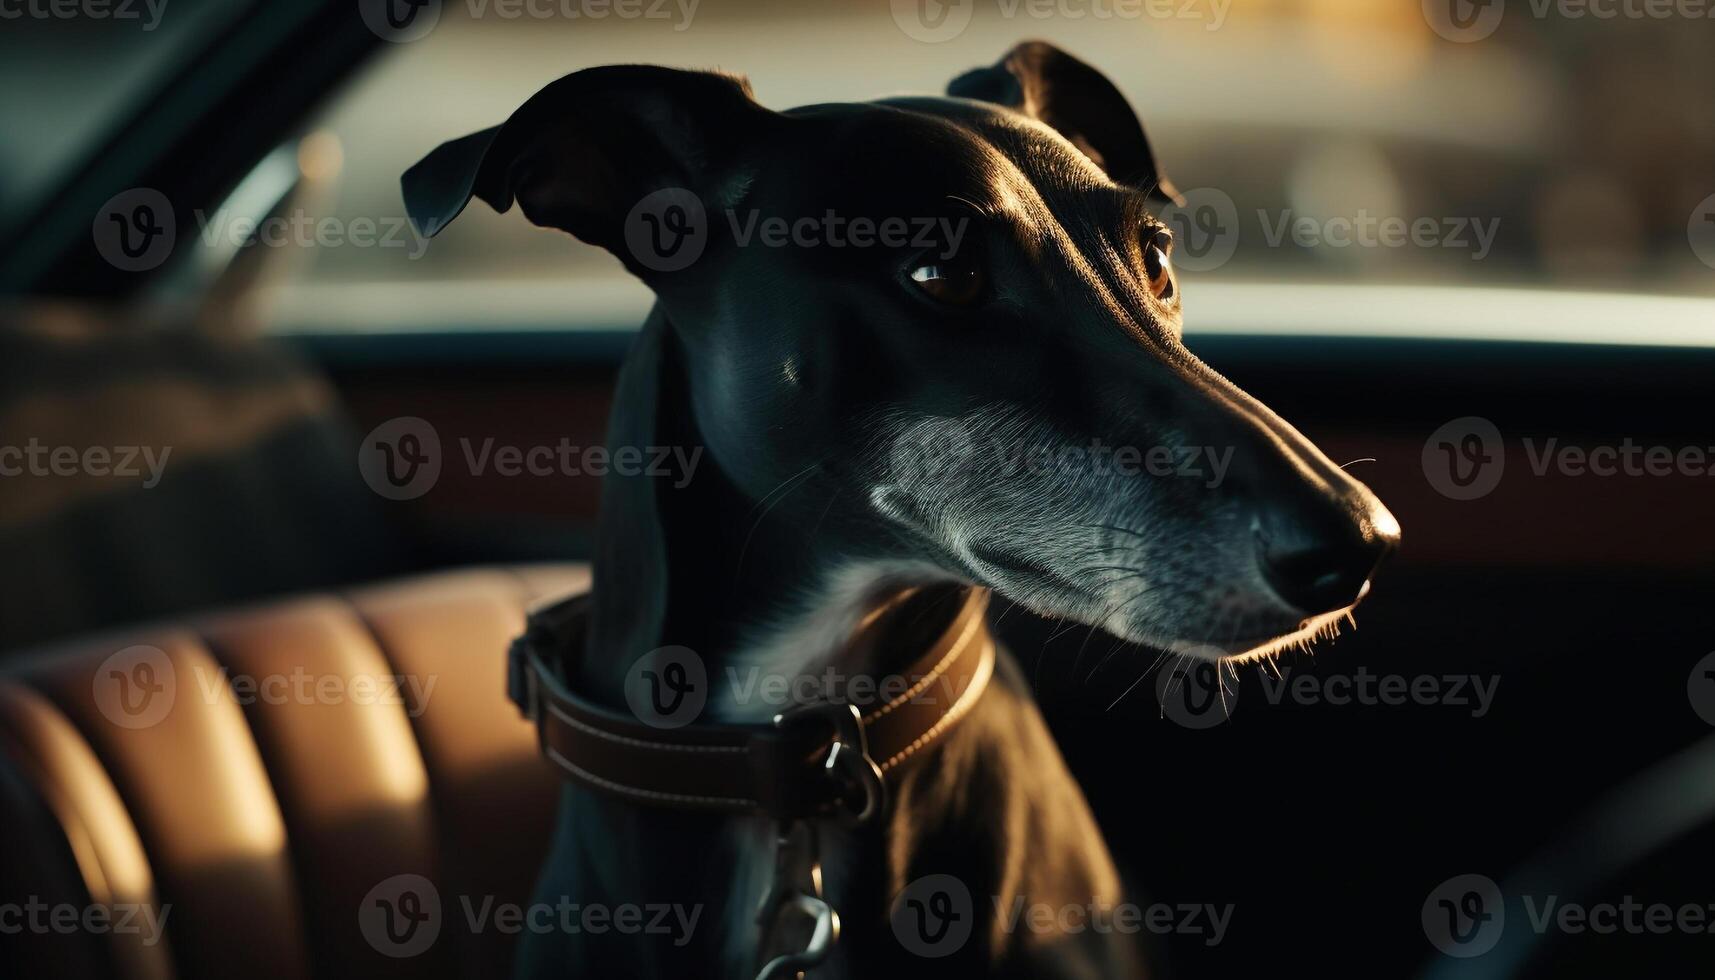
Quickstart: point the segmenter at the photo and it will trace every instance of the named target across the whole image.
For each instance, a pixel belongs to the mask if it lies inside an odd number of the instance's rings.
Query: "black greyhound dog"
[[[952,82],[948,95],[768,111],[735,76],[630,65],[583,70],[550,84],[498,127],[441,146],[404,178],[411,217],[433,234],[476,198],[611,251],[658,297],[621,375],[609,434],[611,447],[702,446],[707,454],[693,481],[665,481],[640,472],[606,478],[584,652],[556,669],[590,701],[624,708],[628,671],[667,643],[697,650],[711,678],[703,718],[722,724],[766,723],[773,709],[739,696],[743,668],[796,677],[835,667],[857,675],[897,667],[899,650],[853,662],[846,640],[880,602],[905,590],[989,588],[1040,614],[1081,622],[1165,651],[1215,658],[1260,657],[1307,642],[1349,613],[1400,530],[1382,504],[1286,423],[1185,350],[1171,236],[1151,206],[1174,198],[1130,106],[1102,74],[1046,44],[1031,42]],[[823,881],[845,933],[817,976],[896,975],[1119,976],[1139,973],[1137,952],[1119,931],[1019,921],[1008,909],[1113,906],[1120,883],[1092,817],[1008,658],[972,711],[892,784],[882,818],[823,834]],[[537,899],[552,906],[676,906],[710,913],[673,939],[643,929],[564,928],[525,937],[521,976],[756,976],[759,900],[768,889],[773,828],[762,818],[652,808],[569,784]],[[889,900],[926,875],[952,875],[975,897],[971,940],[927,959],[890,929]]]

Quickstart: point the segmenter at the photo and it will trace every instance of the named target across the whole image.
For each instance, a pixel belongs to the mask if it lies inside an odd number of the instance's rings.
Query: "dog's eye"
[[[1171,247],[1171,233],[1164,230],[1157,232],[1144,246],[1144,268],[1152,294],[1159,300],[1165,301],[1171,298],[1173,291],[1173,283],[1167,249]]]
[[[909,279],[922,291],[935,300],[952,305],[967,306],[976,302],[982,295],[984,282],[980,269],[974,263],[958,258],[934,258],[921,261],[909,270]]]

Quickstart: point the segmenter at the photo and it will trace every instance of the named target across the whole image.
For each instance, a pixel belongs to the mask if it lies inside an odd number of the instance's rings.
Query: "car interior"
[[[1715,962],[1715,913],[1673,930],[1554,928],[1511,903],[1499,943],[1481,956],[1448,955],[1428,924],[1442,883],[1479,873],[1510,896],[1715,910],[1715,512],[1715,70],[1709,21],[1541,16],[1515,3],[1492,38],[1448,41],[1416,2],[1230,0],[1132,20],[978,2],[968,28],[935,44],[906,36],[897,4],[868,0],[707,0],[602,16],[445,2],[426,36],[386,36],[353,0],[173,0],[149,30],[122,18],[23,18],[0,26],[0,447],[0,647],[0,903],[171,906],[152,941],[113,930],[0,929],[6,975],[173,978],[504,975],[517,937],[454,917],[427,953],[401,960],[373,947],[352,912],[381,877],[408,869],[453,894],[529,899],[561,786],[505,692],[505,650],[536,604],[587,590],[602,481],[594,473],[506,474],[475,462],[498,447],[601,446],[620,365],[652,297],[601,250],[479,207],[431,242],[406,220],[398,175],[441,142],[493,124],[549,80],[594,64],[643,63],[740,71],[773,108],[931,91],[1025,38],[1043,37],[1105,70],[1138,112],[1177,187],[1229,227],[1228,258],[1182,259],[1186,347],[1290,422],[1386,501],[1404,540],[1341,637],[1270,662],[1197,666],[996,600],[989,618],[1024,673],[1133,893],[1155,903],[1231,906],[1228,933],[1147,936],[1151,975],[1190,978],[1292,973],[1442,977],[1687,976]],[[389,712],[244,697],[234,677],[432,676],[434,698],[405,687]],[[417,419],[439,438],[440,474],[426,494],[390,500],[358,465],[366,433]],[[139,648],[177,678],[177,704],[160,724],[116,725],[103,678]],[[168,206],[176,233],[155,262],[115,261],[103,214]],[[1506,463],[1487,487],[1461,482],[1474,440]],[[1436,240],[1392,243],[1395,217]]]

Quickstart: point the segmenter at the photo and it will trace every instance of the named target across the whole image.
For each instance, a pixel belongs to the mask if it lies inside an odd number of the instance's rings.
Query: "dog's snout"
[[[1328,508],[1338,514],[1315,522],[1277,514],[1258,529],[1259,558],[1266,581],[1282,599],[1309,617],[1346,608],[1361,598],[1373,573],[1398,546],[1400,532],[1398,523],[1380,502],[1364,490],[1356,501],[1342,501],[1343,506]]]
[[[1242,579],[1240,606],[1284,620],[1281,606],[1291,610],[1300,630],[1330,625],[1309,621],[1350,608],[1365,595],[1371,575],[1398,547],[1401,527],[1377,496],[1267,407],[1195,359],[1147,364],[1153,399],[1140,414],[1171,421],[1174,436],[1183,443],[1216,448],[1225,468],[1217,479],[1196,489],[1179,482],[1180,505],[1199,508],[1203,517],[1227,530],[1222,553],[1209,560],[1225,562],[1224,572]]]

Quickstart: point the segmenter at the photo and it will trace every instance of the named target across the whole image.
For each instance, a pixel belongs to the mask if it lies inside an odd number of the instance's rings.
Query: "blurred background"
[[[1411,0],[963,0],[673,0],[619,9],[593,3],[426,2],[402,7],[351,0],[176,0],[126,16],[26,14],[0,19],[0,465],[0,661],[22,677],[48,648],[113,649],[102,631],[446,568],[587,558],[598,486],[590,476],[507,477],[463,465],[460,445],[599,444],[616,367],[651,298],[608,254],[477,206],[431,245],[405,224],[398,175],[439,143],[496,124],[549,80],[590,65],[637,62],[741,71],[771,108],[933,91],[1026,38],[1048,39],[1104,71],[1128,97],[1187,204],[1165,215],[1178,231],[1187,344],[1369,481],[1403,523],[1406,546],[1359,614],[1364,628],[1289,668],[1320,683],[1370,674],[1435,679],[1438,701],[1401,704],[1270,700],[1249,668],[1231,716],[1188,725],[1150,669],[1158,657],[1009,613],[1006,630],[1135,890],[1155,901],[1234,903],[1228,937],[1156,936],[1151,956],[1161,976],[1223,977],[1279,970],[1442,976],[1686,975],[1715,961],[1714,936],[1537,932],[1518,906],[1492,953],[1449,956],[1430,923],[1437,888],[1473,873],[1508,893],[1714,906],[1715,765],[1708,760],[1715,682],[1699,665],[1715,646],[1715,480],[1707,468],[1611,478],[1530,463],[1543,444],[1715,450],[1715,25],[1696,6]],[[377,484],[364,459],[402,421],[440,446],[439,478],[403,496]],[[1508,467],[1477,495],[1450,484],[1436,446],[1477,431]],[[1497,685],[1483,715],[1450,703],[1451,678]],[[89,449],[138,451],[134,473],[90,464]]]
[[[1022,36],[1049,39],[1101,67],[1131,98],[1181,190],[1212,188],[1229,198],[1238,218],[1230,260],[1198,276],[1199,289],[1256,281],[1514,286],[1708,296],[1712,278],[1687,239],[1715,168],[1715,80],[1706,25],[1681,18],[1535,17],[1523,2],[1479,43],[1449,43],[1417,3],[1356,0],[1105,0],[963,4],[964,28],[943,43],[916,43],[885,2],[677,1],[633,15],[530,17],[523,8],[447,3],[425,37],[385,46],[325,98],[282,149],[298,156],[306,219],[377,220],[399,215],[398,173],[449,135],[492,126],[549,79],[594,64],[636,61],[744,72],[764,104],[779,107],[939,90],[960,67],[987,63]],[[631,325],[648,299],[602,252],[485,211],[436,248],[298,248],[274,288],[261,326],[271,330],[466,327],[499,316],[560,327]],[[10,232],[38,206],[57,176],[128,115],[138,98],[249,6],[238,0],[176,0],[143,44],[136,27],[118,20],[11,21],[1,42],[9,91],[1,148],[0,229]],[[1437,247],[1316,246],[1279,233],[1282,220],[1364,219],[1441,223]],[[233,258],[225,239],[191,239],[175,261],[216,270]],[[1243,318],[1226,293],[1218,293],[1220,320]]]

